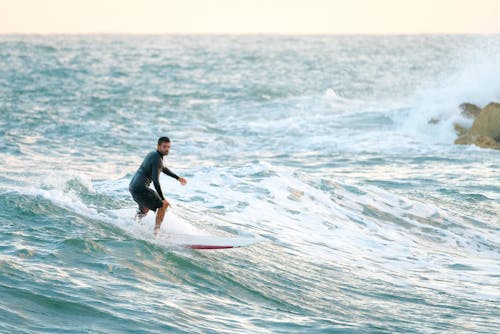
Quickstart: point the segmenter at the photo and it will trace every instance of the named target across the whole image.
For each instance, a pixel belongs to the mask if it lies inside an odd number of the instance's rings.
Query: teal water
[[[496,333],[500,327],[500,152],[468,146],[454,146],[453,122],[471,122],[460,117],[458,105],[466,100],[482,105],[500,98],[500,36],[69,36],[0,36],[0,333]],[[131,177],[160,134],[172,137],[172,148],[165,165],[189,180],[185,188],[165,176],[160,181],[173,207],[163,226],[164,232],[256,236],[262,241],[250,247],[225,251],[195,251],[176,248],[152,236],[153,217],[147,217],[142,224],[133,224],[134,204],[126,188]],[[440,118],[439,124],[427,124],[430,118]]]

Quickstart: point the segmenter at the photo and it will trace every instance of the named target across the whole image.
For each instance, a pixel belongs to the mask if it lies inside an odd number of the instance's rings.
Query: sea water
[[[7,36],[0,36],[0,332],[7,333],[493,333],[500,331],[500,151],[454,145],[453,123],[471,124],[461,116],[458,105],[465,101],[481,105],[500,100],[500,36],[181,36]],[[250,247],[219,251],[195,251],[172,247],[153,235],[154,216],[149,215],[139,225],[132,220],[136,209],[127,185],[145,155],[156,148],[157,137],[169,135],[173,144],[164,164],[189,181],[186,187],[162,175],[162,189],[173,206],[167,213],[162,233],[257,237],[260,242]]]

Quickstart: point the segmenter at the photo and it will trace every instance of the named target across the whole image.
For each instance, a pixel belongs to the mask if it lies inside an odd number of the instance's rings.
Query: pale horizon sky
[[[308,34],[429,34],[500,33],[500,0],[314,0],[125,0],[0,0],[0,34],[16,33],[29,34],[48,34],[52,33],[73,34],[104,33],[133,34]]]

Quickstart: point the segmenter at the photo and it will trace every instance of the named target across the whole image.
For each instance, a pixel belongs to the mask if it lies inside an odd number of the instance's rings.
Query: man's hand
[[[164,207],[168,208],[170,206],[171,207],[170,203],[165,199],[161,202],[166,206]]]
[[[185,178],[181,177],[179,177],[178,181],[182,184],[180,185],[185,185],[187,184],[187,180]]]

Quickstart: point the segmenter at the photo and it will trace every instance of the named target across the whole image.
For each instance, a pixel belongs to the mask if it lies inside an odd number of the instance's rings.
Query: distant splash
[[[404,113],[403,119],[399,120],[405,131],[413,135],[423,138],[451,143],[456,137],[453,128],[454,123],[470,126],[472,121],[463,117],[460,112],[459,105],[466,102],[477,104],[482,107],[491,102],[500,101],[500,53],[500,43],[494,39],[486,39],[483,43],[476,41],[471,49],[464,48],[465,55],[456,71],[449,73],[447,77],[442,77],[428,86],[419,86],[415,93],[408,99],[408,107],[409,111]],[[430,120],[438,120],[438,124],[430,124]]]
[[[419,82],[415,83],[415,91],[405,96],[372,100],[349,98],[341,97],[333,88],[328,88],[324,94],[324,98],[329,108],[337,115],[342,116],[358,114],[363,117],[371,113],[379,113],[392,119],[394,127],[387,127],[387,122],[382,118],[379,124],[375,116],[372,126],[374,130],[373,136],[390,136],[400,143],[407,137],[406,141],[411,147],[411,138],[423,143],[451,145],[456,137],[454,130],[454,123],[470,126],[472,121],[463,117],[460,112],[459,105],[465,102],[469,102],[482,106],[495,101],[500,101],[500,48],[500,43],[495,39],[487,39],[483,41],[472,41],[472,46],[464,47],[462,56],[453,61],[458,62],[456,69],[440,76],[435,80],[425,85]],[[353,121],[357,121],[357,117],[353,116]],[[382,130],[377,134],[377,128]]]

